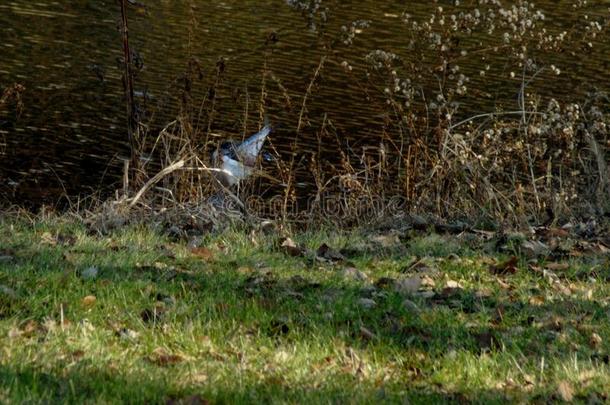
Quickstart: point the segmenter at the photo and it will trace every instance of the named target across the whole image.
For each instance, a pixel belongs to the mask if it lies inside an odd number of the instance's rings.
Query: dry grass
[[[260,97],[251,96],[246,88],[242,122],[244,136],[255,120],[261,126],[271,98],[285,108],[296,129],[287,151],[272,149],[277,157],[276,165],[262,172],[254,184],[242,184],[239,190],[223,190],[214,178],[209,155],[219,138],[213,129],[219,113],[217,99],[232,88],[223,82],[227,62],[221,59],[205,78],[198,60],[191,58],[183,75],[175,83],[182,106],[178,117],[157,134],[146,133],[146,125],[139,123],[144,139],[138,155],[153,156],[152,164],[141,164],[138,175],[144,182],[131,182],[122,198],[123,203],[164,210],[196,201],[204,205],[221,190],[245,212],[253,206],[247,200],[265,192],[265,202],[257,201],[257,206],[265,205],[264,214],[289,222],[310,223],[329,220],[340,226],[360,224],[397,214],[397,210],[447,220],[507,227],[566,221],[573,218],[605,215],[608,209],[609,177],[606,166],[610,116],[607,94],[599,92],[566,102],[537,94],[534,83],[564,74],[551,61],[553,54],[584,43],[593,48],[608,29],[608,21],[589,21],[586,6],[575,6],[573,25],[564,33],[546,22],[543,12],[527,2],[507,9],[494,2],[484,2],[477,8],[468,5],[445,7],[432,6],[429,19],[403,15],[406,46],[416,63],[384,50],[376,50],[363,57],[368,67],[357,75],[349,62],[340,59],[338,50],[351,46],[360,34],[366,35],[367,21],[356,21],[336,34],[320,32],[322,54],[302,95],[286,87],[265,61],[261,75]],[[357,84],[386,119],[370,141],[355,149],[347,146],[327,116],[311,117],[307,106],[316,95],[318,81],[330,66],[346,70],[345,79]],[[461,111],[461,105],[470,103],[498,79],[484,79],[500,67],[506,76],[506,85],[516,90],[518,108],[473,114]],[[327,13],[318,6],[292,2],[311,21],[324,25]],[[318,152],[304,157],[297,147],[304,132],[318,139]],[[477,72],[459,67],[468,58],[482,58],[486,63]],[[192,93],[195,82],[208,87],[203,100],[194,100]],[[272,57],[273,40],[266,43],[266,58]],[[305,181],[305,192],[297,186]],[[362,211],[374,213],[362,218]]]

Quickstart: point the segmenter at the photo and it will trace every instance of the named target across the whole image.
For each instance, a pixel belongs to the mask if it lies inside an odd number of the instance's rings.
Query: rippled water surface
[[[71,193],[87,193],[112,184],[120,177],[121,165],[118,156],[126,154],[124,107],[119,60],[122,56],[117,2],[100,0],[38,1],[15,0],[0,2],[0,89],[17,82],[24,85],[23,111],[19,114],[12,110],[0,112],[0,191],[4,197],[37,201],[52,200],[64,191]],[[181,78],[191,60],[197,60],[203,78],[193,84],[192,100],[196,103],[203,101],[220,57],[225,61],[211,130],[240,135],[244,125],[250,130],[256,129],[264,66],[273,74],[266,78],[266,109],[269,116],[280,128],[271,141],[283,156],[289,151],[300,103],[323,53],[320,32],[311,25],[320,23],[319,18],[310,20],[285,1],[277,0],[177,1],[146,1],[146,9],[131,8],[129,19],[132,44],[144,66],[136,79],[136,95],[149,114],[152,132],[175,118],[180,102]],[[307,118],[320,121],[325,115],[348,146],[380,132],[381,110],[362,90],[362,81],[347,73],[338,62],[345,60],[354,66],[354,73],[364,66],[364,55],[375,49],[393,51],[408,59],[404,29],[400,16],[405,11],[417,17],[429,14],[433,5],[426,1],[361,0],[323,2],[329,9],[324,30],[328,36],[338,35],[341,27],[359,19],[371,20],[371,24],[350,47],[338,47],[327,63],[308,103]],[[590,89],[610,90],[610,49],[607,45],[595,49],[584,58],[574,58],[567,53],[553,57],[565,73],[552,80],[542,77],[530,86],[543,94],[566,99],[577,98]],[[508,72],[499,69],[488,78],[494,86],[485,89],[486,96],[476,97],[462,111],[492,111],[499,104],[511,105],[519,88],[503,82]],[[543,1],[536,3],[559,28],[571,16],[570,1]],[[301,153],[318,150],[316,135],[305,127],[299,146]],[[609,3],[600,0],[592,10],[592,17],[608,12]],[[481,61],[473,58],[471,70],[479,70]],[[330,150],[336,146],[322,145]]]

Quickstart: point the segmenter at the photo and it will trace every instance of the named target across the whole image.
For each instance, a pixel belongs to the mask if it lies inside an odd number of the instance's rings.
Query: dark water
[[[339,38],[341,27],[359,19],[371,20],[371,25],[360,34],[351,46],[337,46],[330,56],[307,104],[307,120],[298,143],[298,155],[305,156],[318,150],[316,131],[323,116],[331,123],[338,139],[334,144],[325,142],[322,147],[331,152],[339,145],[351,147],[375,138],[382,131],[383,97],[367,94],[362,87],[367,85],[364,56],[376,48],[392,51],[408,59],[404,26],[399,15],[406,11],[416,17],[429,14],[437,6],[427,1],[408,2],[388,0],[326,1],[321,4],[329,9],[325,18],[316,13],[312,18],[282,0],[174,1],[145,1],[147,10],[131,8],[129,17],[132,45],[144,65],[135,81],[139,104],[146,106],[152,133],[174,119],[179,109],[183,75],[190,59],[196,58],[201,69],[201,79],[193,82],[192,99],[195,105],[201,102],[215,76],[216,62],[223,57],[225,69],[218,87],[212,131],[242,136],[243,128],[254,131],[259,123],[258,109],[265,66],[273,75],[266,77],[265,111],[274,123],[282,125],[270,140],[284,158],[289,156],[303,96],[324,51],[324,38]],[[0,198],[16,201],[55,201],[61,193],[80,194],[110,189],[119,179],[122,167],[118,156],[127,154],[120,63],[121,45],[118,2],[101,0],[43,1],[6,0],[0,3],[0,89],[15,83],[24,84],[23,109],[19,115],[12,106],[0,110]],[[589,89],[610,90],[610,40],[601,38],[598,45],[584,57],[574,57],[567,53],[550,56],[549,61],[561,67],[564,74],[558,77],[543,75],[530,85],[532,89],[548,96],[577,100]],[[463,114],[492,111],[499,105],[515,109],[517,86],[506,82],[506,67],[496,62],[484,82],[476,83],[478,75],[473,75],[472,87],[484,87],[486,96],[473,96],[462,110]],[[547,13],[547,23],[559,29],[569,21],[572,13],[571,2],[546,0],[536,4]],[[589,1],[591,19],[607,16],[610,3]],[[474,57],[467,69],[477,73],[484,62]],[[345,59],[354,67],[348,73],[339,63]]]

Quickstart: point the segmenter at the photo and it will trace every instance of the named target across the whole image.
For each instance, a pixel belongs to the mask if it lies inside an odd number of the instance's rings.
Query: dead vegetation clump
[[[429,16],[402,15],[407,56],[380,49],[369,52],[358,61],[343,59],[341,51],[353,44],[370,27],[370,21],[357,21],[344,25],[336,36],[324,30],[332,12],[316,3],[305,8],[301,2],[290,2],[310,21],[310,29],[320,31],[321,57],[301,95],[283,84],[280,74],[266,63],[273,55],[274,38],[267,37],[259,96],[251,96],[247,88],[237,100],[244,107],[240,131],[244,137],[263,122],[265,116],[281,116],[292,128],[275,136],[292,136],[292,140],[282,140],[282,148],[269,145],[276,158],[255,180],[228,191],[216,182],[210,154],[222,137],[215,128],[220,113],[220,99],[234,89],[224,79],[227,61],[221,58],[206,76],[197,59],[190,58],[185,73],[174,84],[180,99],[180,115],[153,137],[146,131],[148,127],[140,122],[138,155],[152,158],[137,167],[140,181],[131,181],[128,174],[113,210],[148,209],[164,215],[179,209],[217,224],[218,199],[231,202],[238,217],[269,217],[304,224],[328,222],[344,227],[385,220],[399,222],[408,218],[413,222],[486,224],[496,229],[535,224],[564,223],[574,218],[603,217],[610,208],[606,149],[610,143],[608,128],[610,114],[608,94],[595,90],[571,100],[546,95],[543,84],[575,73],[561,71],[555,55],[567,52],[576,58],[593,50],[608,30],[608,20],[591,14],[585,3],[575,2],[573,26],[557,28],[548,22],[544,12],[527,1],[506,8],[494,0],[476,5],[432,6]],[[369,140],[358,134],[346,134],[358,140],[353,146],[328,114],[315,118],[308,109],[321,85],[321,76],[335,67],[345,72],[345,78],[360,87],[372,105],[377,105],[383,122],[371,124]],[[196,101],[191,90],[201,84],[208,87],[203,100]],[[312,137],[317,139],[317,151],[301,152],[303,142],[311,149]],[[495,104],[493,111],[484,110]]]

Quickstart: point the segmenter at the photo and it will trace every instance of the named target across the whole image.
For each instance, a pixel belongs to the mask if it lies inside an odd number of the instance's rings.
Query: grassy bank
[[[86,402],[215,403],[287,402],[302,403],[441,402],[446,401],[492,403],[529,400],[544,402],[548,400],[608,401],[610,378],[608,362],[610,326],[608,259],[601,254],[567,255],[562,259],[539,257],[534,261],[514,254],[510,240],[501,254],[497,240],[468,235],[449,237],[411,231],[398,234],[333,233],[322,232],[294,235],[294,245],[278,238],[276,233],[229,231],[188,241],[175,241],[143,227],[125,228],[105,236],[89,232],[85,226],[66,218],[31,222],[6,218],[0,224],[0,402],[82,403]]]

